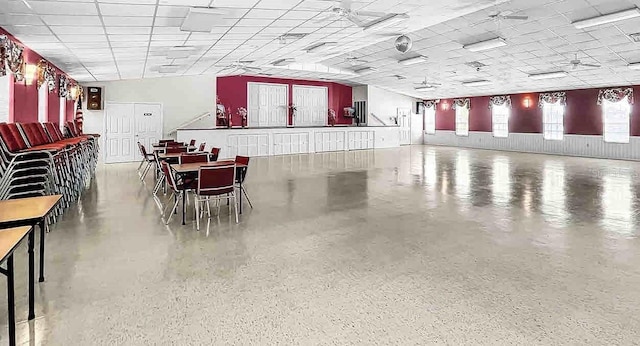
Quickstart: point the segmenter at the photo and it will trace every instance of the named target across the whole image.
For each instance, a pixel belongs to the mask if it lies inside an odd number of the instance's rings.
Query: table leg
[[[46,221],[42,220],[39,225],[40,229],[40,265],[39,282],[44,282],[45,280],[44,276],[45,256],[45,222]]]
[[[182,225],[185,225],[186,223],[185,219],[186,209],[186,191],[185,189],[182,193]]]
[[[29,277],[28,281],[29,297],[29,310],[28,319],[31,320],[35,318],[34,300],[35,294],[35,259],[34,252],[35,234],[35,230],[36,229],[32,228],[28,236],[28,245],[29,267]]]
[[[15,309],[14,286],[14,274],[13,257],[12,253],[7,259],[7,286],[8,308],[8,320],[9,338],[9,342],[12,346],[16,345],[15,318]]]

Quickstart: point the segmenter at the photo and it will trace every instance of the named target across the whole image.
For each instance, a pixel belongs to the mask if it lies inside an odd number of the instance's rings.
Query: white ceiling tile
[[[79,15],[97,15],[98,13],[95,4],[91,3],[75,2],[51,1],[37,1],[31,0],[28,2],[35,12],[42,15],[66,15],[70,14]]]
[[[84,16],[54,15],[42,15],[41,17],[44,22],[48,25],[54,26],[56,25],[71,26],[102,26],[99,16]]]
[[[102,3],[98,6],[100,7],[100,11],[103,16],[119,16],[123,14],[127,14],[129,16],[135,16],[150,17],[154,16],[155,10],[155,6],[151,5],[136,5],[114,4],[106,4]]]

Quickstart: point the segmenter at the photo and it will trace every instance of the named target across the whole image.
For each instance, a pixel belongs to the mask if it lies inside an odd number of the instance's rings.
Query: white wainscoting
[[[640,137],[631,137],[629,144],[605,143],[602,136],[572,135],[565,135],[563,141],[556,141],[544,140],[542,134],[511,133],[508,138],[496,138],[489,132],[470,132],[468,137],[456,136],[455,131],[436,131],[436,134],[424,134],[424,144],[464,147],[471,148],[551,154],[598,158],[633,160],[640,160]]]
[[[309,128],[280,128],[262,129],[258,128],[246,129],[181,129],[177,131],[177,140],[187,142],[193,139],[199,144],[205,141],[207,150],[216,147],[222,148],[219,158],[232,158],[237,155],[250,156],[265,156],[358,150],[399,147],[399,127],[311,127]]]

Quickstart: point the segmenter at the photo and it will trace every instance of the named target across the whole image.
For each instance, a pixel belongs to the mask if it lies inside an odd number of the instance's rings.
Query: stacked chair
[[[66,137],[56,123],[0,123],[0,199],[9,199],[56,194],[61,194],[63,198],[53,216],[60,215],[64,209],[79,199],[82,192],[95,171],[98,157],[98,135],[86,135],[79,133],[76,123],[70,122],[65,125]]]

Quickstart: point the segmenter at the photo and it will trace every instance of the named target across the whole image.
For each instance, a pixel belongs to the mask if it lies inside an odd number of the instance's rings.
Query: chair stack
[[[0,199],[9,199],[56,194],[60,194],[64,197],[54,215],[60,215],[65,208],[78,199],[94,172],[98,158],[98,148],[97,135],[82,135],[72,121],[65,125],[67,136],[64,136],[57,123],[0,123]]]

